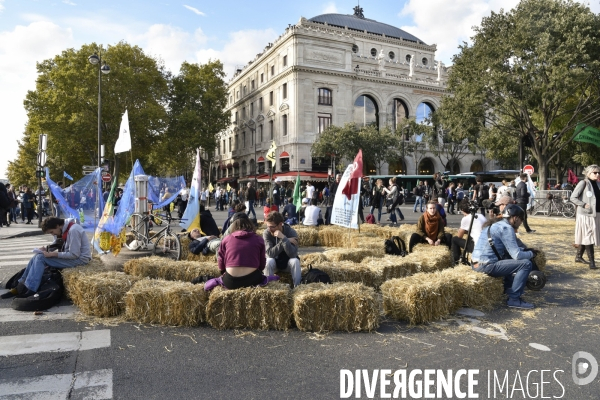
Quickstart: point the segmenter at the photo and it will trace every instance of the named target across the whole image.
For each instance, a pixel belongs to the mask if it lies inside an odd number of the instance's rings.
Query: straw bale
[[[128,260],[124,265],[124,271],[129,274],[140,277],[147,277],[155,279],[162,279],[170,281],[183,281],[188,282],[199,276],[206,275],[212,277],[217,277],[221,275],[216,262],[176,261],[167,259],[163,257],[153,256]]]
[[[325,256],[326,260],[334,262],[341,261],[350,261],[354,262],[359,263],[364,259],[368,257],[373,257],[381,255],[374,250],[363,248],[353,248],[351,249],[332,249],[325,251],[323,255]]]
[[[105,272],[113,270],[113,268],[104,264],[98,256],[94,256],[88,264],[74,268],[63,268],[61,272],[67,296],[71,298],[70,292],[74,289],[75,282],[79,276],[94,274]]]
[[[159,280],[144,279],[137,282],[125,295],[125,312],[128,319],[136,322],[177,326],[197,326],[206,320],[206,305],[208,301],[208,294],[204,289],[204,284],[194,285],[190,283]]]
[[[317,246],[319,239],[319,229],[315,227],[311,227],[299,228],[303,225],[297,225],[293,226],[294,230],[298,233],[299,247],[304,247]]]
[[[368,249],[374,252],[378,256],[385,256],[385,239],[380,238],[376,237],[362,237],[360,236],[352,239],[351,242],[351,248],[357,248]]]
[[[125,308],[123,298],[126,293],[140,278],[135,276],[128,275],[123,272],[110,271],[106,272],[83,274],[79,274],[76,278],[70,281],[69,295],[74,304],[86,315],[100,317],[114,317],[124,312]]]
[[[415,245],[412,252],[405,258],[420,262],[422,272],[429,272],[441,270],[453,267],[453,262],[452,255],[448,247],[444,245],[434,246],[424,243]]]
[[[333,331],[372,331],[379,327],[380,305],[373,289],[357,283],[336,283],[329,285],[321,283],[301,285],[293,290],[293,316],[299,330],[312,332]]]
[[[221,287],[214,288],[211,292],[206,310],[208,323],[216,329],[234,329],[238,328],[286,330],[290,327],[292,311],[292,305],[290,289],[288,285],[278,282],[271,282],[263,287],[255,287],[227,290]]]
[[[395,236],[399,236],[403,241],[405,244],[408,251],[408,246],[410,239],[411,235],[416,232],[416,224],[402,224],[398,229]]]
[[[348,235],[352,236],[352,232],[350,230],[344,229],[337,227],[332,226],[328,226],[328,227],[318,230],[318,237],[320,246],[327,247],[348,247]]]
[[[383,308],[385,313],[394,319],[406,320],[413,325],[429,322],[440,318],[457,310],[460,303],[455,298],[457,292],[455,280],[439,272],[432,273],[419,273],[405,278],[388,280],[380,286],[383,297]]]
[[[307,266],[311,264],[315,264],[325,262],[323,261],[328,261],[327,257],[325,253],[316,252],[312,253],[304,254],[300,256],[301,264]]]
[[[181,260],[195,261],[206,262],[216,262],[216,255],[212,253],[208,253],[207,255],[199,254],[200,255],[195,255],[189,251],[189,244],[191,241],[187,235],[188,234],[183,234],[179,236],[181,247]]]
[[[495,278],[483,273],[473,271],[472,267],[465,265],[460,265],[453,268],[442,271],[443,275],[454,280],[456,284],[455,288],[457,292],[455,298],[459,302],[458,307],[464,306],[482,310],[491,310],[503,300],[503,295],[504,287],[502,278]]]

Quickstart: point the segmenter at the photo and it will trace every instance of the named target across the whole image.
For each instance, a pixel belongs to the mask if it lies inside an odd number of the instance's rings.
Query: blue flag
[[[63,171],[63,173],[64,177],[72,181],[73,181],[73,179],[70,175],[65,172],[67,171]]]

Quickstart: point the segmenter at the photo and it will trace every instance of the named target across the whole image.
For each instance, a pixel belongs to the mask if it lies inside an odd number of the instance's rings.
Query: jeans
[[[401,211],[398,205],[397,207],[392,207],[390,210],[390,219],[392,223],[397,223],[396,212],[398,213],[402,221],[404,218],[404,216]]]
[[[332,206],[328,206],[326,207],[325,218],[325,225],[330,225],[331,223]]]
[[[379,201],[378,215],[377,222],[378,223],[380,222],[381,218],[382,209],[384,200],[382,196]],[[370,214],[373,214],[376,204],[372,204],[370,210]]]
[[[482,272],[493,277],[504,277],[504,282],[505,292],[510,299],[519,299],[523,292],[530,272],[532,269],[532,264],[531,260],[515,260],[509,259],[507,260],[502,260],[477,267],[479,268],[472,268],[478,272]],[[512,275],[516,273],[514,277]]]
[[[9,211],[10,211],[10,219],[11,221],[16,223],[17,221],[17,208],[15,207],[11,207]]]
[[[249,210],[248,209],[247,214],[249,217],[251,212],[253,214],[255,219],[257,218],[254,208],[254,200],[248,200]]]
[[[421,213],[424,212],[423,207],[423,197],[421,196],[415,196],[415,203],[413,209],[413,211],[416,211],[417,209],[417,205],[421,206],[420,207],[420,211]]]
[[[41,280],[46,266],[57,268],[73,268],[88,263],[80,259],[47,258],[42,254],[35,254],[29,262],[25,270],[23,275],[19,280],[19,282],[24,282],[26,287],[30,290],[37,292],[41,283]]]
[[[462,254],[461,249],[465,247],[466,240],[456,236],[452,238],[452,242],[451,249],[453,257],[454,262],[459,262]],[[467,252],[473,253],[474,245],[473,239],[469,236],[468,244],[466,244]]]
[[[287,268],[284,270],[289,270],[292,276],[293,282],[294,287],[299,285],[302,278],[301,273],[300,260],[297,258],[290,258],[288,261]],[[276,261],[274,258],[267,258],[265,267],[264,271],[264,275],[269,276],[273,276],[277,270]]]

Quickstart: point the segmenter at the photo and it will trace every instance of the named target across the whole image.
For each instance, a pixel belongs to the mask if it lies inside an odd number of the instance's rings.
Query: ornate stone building
[[[212,180],[230,178],[253,179],[255,168],[258,174],[268,171],[269,163],[264,157],[274,139],[277,146],[275,172],[283,176],[295,176],[297,171],[306,171],[305,177],[323,178],[329,165],[328,161],[313,159],[310,152],[311,146],[323,129],[330,125],[342,126],[351,121],[359,125],[375,123],[379,126],[403,127],[407,118],[414,117],[420,122],[439,107],[446,86],[447,70],[435,57],[436,46],[426,44],[416,37],[398,28],[365,18],[360,8],[356,6],[354,15],[326,14],[309,19],[301,18],[297,25],[290,25],[274,43],[268,43],[264,50],[245,66],[237,70],[230,82],[228,108],[232,115],[232,125],[221,134],[220,144],[211,169]],[[407,156],[390,165],[385,164],[379,172],[368,166],[364,172],[370,174],[430,173],[449,169],[437,157],[426,151],[416,166],[415,157]],[[490,161],[476,155],[466,154],[455,161],[455,171],[463,172],[479,170]]]

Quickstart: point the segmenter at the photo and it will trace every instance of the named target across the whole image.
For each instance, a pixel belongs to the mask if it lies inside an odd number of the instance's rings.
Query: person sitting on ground
[[[437,207],[440,204],[434,200],[429,200],[426,205],[426,211],[419,219],[417,226],[417,231],[411,235],[409,242],[409,252],[412,252],[414,245],[421,243],[427,243],[430,245],[437,246],[443,243],[450,248],[452,239],[451,234],[444,232],[444,224]]]
[[[218,267],[222,274],[222,284],[228,289],[235,289],[260,285],[264,282],[263,271],[266,265],[265,250],[265,243],[262,237],[261,237],[254,232],[255,226],[248,218],[238,218],[231,225],[231,234],[222,239],[218,252]]]
[[[482,229],[483,224],[488,220],[480,213],[476,213],[471,230],[469,231],[472,215],[471,216],[470,201],[464,198],[458,205],[458,209],[463,215],[460,227],[456,236],[452,238],[452,243],[451,247],[454,264],[458,264],[460,261],[461,253],[461,249],[466,247],[468,252],[473,253],[474,246],[478,239]],[[462,238],[466,234],[468,235],[467,240]]]
[[[279,207],[276,204],[272,203],[270,198],[266,198],[266,203],[263,209],[264,220],[266,220],[268,215],[271,211],[279,211]]]
[[[91,250],[90,243],[83,228],[76,223],[74,219],[63,219],[54,217],[50,217],[42,221],[41,227],[43,234],[52,234],[55,239],[60,238],[64,240],[63,248],[59,251],[55,252],[48,252],[46,247],[42,247],[33,251],[36,253],[29,262],[21,278],[19,279],[17,287],[2,296],[5,298],[16,296],[23,297],[28,297],[35,294],[39,289],[44,271],[46,267],[59,268],[71,268],[84,265],[91,261]]]
[[[323,220],[321,214],[321,209],[317,205],[317,200],[318,199],[314,198],[310,200],[310,205],[305,209],[304,214],[303,225],[312,226],[317,226],[323,224]]]
[[[200,205],[200,230],[207,236],[214,236],[219,237],[221,233],[220,232],[216,223],[212,216],[211,212],[202,205]]]
[[[263,238],[265,243],[267,260],[266,261],[265,275],[272,276],[275,274],[275,270],[288,270],[292,276],[294,286],[299,286],[301,279],[301,272],[300,261],[298,257],[298,236],[295,230],[287,224],[284,224],[283,216],[278,211],[274,211],[268,214],[266,221],[267,228],[263,233]]]
[[[535,306],[522,300],[521,296],[533,265],[532,261],[536,254],[537,250],[524,250],[518,246],[515,232],[523,222],[525,217],[523,209],[517,205],[510,204],[505,207],[500,220],[494,218],[487,222],[484,226],[472,254],[472,268],[477,272],[481,272],[493,277],[503,277],[505,292],[508,296],[507,306],[514,308],[531,309]]]
[[[291,220],[295,218],[297,224],[297,216],[296,207],[293,202],[293,198],[289,196],[288,201],[288,202],[284,207],[282,213],[283,216],[285,220]]]
[[[225,221],[222,227],[221,231],[222,233],[226,232],[229,227],[233,221],[232,220],[233,216],[237,213],[241,212],[245,212],[246,208],[245,204],[241,203],[238,203],[233,207],[234,211]]]

